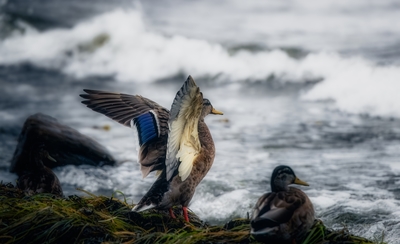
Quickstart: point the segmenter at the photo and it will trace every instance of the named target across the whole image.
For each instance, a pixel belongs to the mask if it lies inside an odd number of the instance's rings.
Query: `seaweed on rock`
[[[141,213],[131,212],[132,205],[113,197],[97,196],[87,192],[88,196],[83,197],[74,195],[67,198],[57,198],[50,194],[40,194],[32,196],[27,196],[21,191],[9,183],[7,184],[0,183],[0,243],[101,243],[105,242],[112,243],[257,243],[249,234],[250,227],[248,219],[238,219],[229,221],[225,226],[212,226],[200,220],[193,212],[189,212],[190,223],[185,222],[178,208],[174,209],[177,219],[170,219],[168,212],[152,210]],[[321,221],[317,221],[303,243],[307,244],[322,243],[355,243],[364,244],[373,242],[351,235],[345,230],[336,231],[328,230]]]

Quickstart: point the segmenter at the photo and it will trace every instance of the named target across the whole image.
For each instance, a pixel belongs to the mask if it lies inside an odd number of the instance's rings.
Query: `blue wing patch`
[[[139,142],[140,146],[141,146],[146,143],[155,138],[158,137],[158,126],[155,115],[151,112],[147,112],[147,113],[141,115],[133,119],[133,121],[136,127],[138,132]]]

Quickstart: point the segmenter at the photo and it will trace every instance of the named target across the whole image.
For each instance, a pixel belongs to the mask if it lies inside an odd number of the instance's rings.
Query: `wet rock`
[[[65,125],[61,124],[55,119],[45,114],[37,113],[27,118],[18,139],[18,144],[15,150],[11,163],[10,171],[20,175],[27,167],[26,163],[30,162],[29,157],[33,146],[39,144],[44,144],[50,156],[54,158],[56,162],[49,160],[43,162],[46,167],[52,168],[69,164],[76,165],[80,165],[85,164],[97,166],[110,165],[115,165],[116,162],[107,149],[92,139]]]

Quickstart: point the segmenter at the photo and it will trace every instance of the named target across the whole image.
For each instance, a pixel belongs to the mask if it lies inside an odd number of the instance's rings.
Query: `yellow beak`
[[[223,115],[223,112],[220,111],[213,108],[211,112],[211,114],[222,115]]]
[[[310,186],[309,185],[308,183],[303,181],[296,177],[295,182],[294,180],[294,184],[302,185],[306,186]]]

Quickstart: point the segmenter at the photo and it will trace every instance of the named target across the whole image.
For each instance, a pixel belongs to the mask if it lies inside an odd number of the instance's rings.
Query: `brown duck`
[[[39,145],[33,147],[30,151],[30,160],[28,164],[26,169],[22,172],[17,181],[17,187],[24,191],[28,195],[32,195],[40,193],[50,193],[60,197],[62,197],[63,193],[59,179],[57,177],[52,170],[44,165],[43,160],[50,160],[55,162],[55,159],[50,156],[43,145]]]
[[[209,114],[224,114],[213,108],[209,100],[204,98],[193,78],[189,76],[177,94],[169,111],[153,101],[138,95],[131,95],[90,90],[84,90],[87,94],[80,95],[87,100],[81,101],[88,107],[113,119],[120,123],[129,127],[137,127],[140,148],[138,158],[144,178],[152,171],[161,171],[161,173],[150,189],[132,210],[138,212],[153,208],[160,209],[169,209],[171,217],[176,218],[171,210],[173,206],[181,205],[185,220],[189,221],[187,209],[197,186],[212,166],[215,154],[215,147],[212,137],[204,119]]]
[[[307,183],[297,178],[293,170],[287,166],[282,165],[275,168],[272,174],[271,181],[271,188],[272,192],[267,193],[260,197],[254,209],[251,221],[251,234],[259,241],[271,243],[299,243],[304,237],[307,232],[312,226],[315,218],[313,205],[305,193],[297,188],[287,186],[293,184],[309,186]]]

